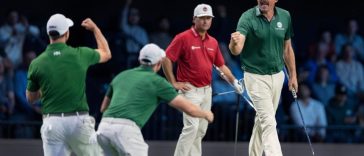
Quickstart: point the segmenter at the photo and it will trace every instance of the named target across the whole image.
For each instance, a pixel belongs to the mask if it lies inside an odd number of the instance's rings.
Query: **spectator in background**
[[[8,119],[9,116],[12,115],[15,104],[15,100],[13,88],[13,82],[10,77],[5,71],[4,63],[4,59],[0,57],[0,120]]]
[[[28,51],[24,53],[23,60],[23,64],[16,70],[15,75],[15,79],[14,88],[17,105],[16,109],[21,115],[25,116],[24,120],[30,120],[34,119],[35,112],[37,114],[41,113],[39,107],[32,107],[36,105],[30,105],[27,101],[25,92],[27,85],[27,75],[29,66],[31,62],[35,57],[36,59],[36,53],[33,51]]]
[[[15,68],[19,66],[21,64],[22,60],[22,55],[24,42],[27,35],[35,36],[39,36],[39,30],[36,26],[32,25],[30,25],[25,17],[21,17],[17,11],[11,11],[8,16],[7,22],[2,26],[0,28],[0,45],[5,48],[4,49],[6,56],[11,62]]]
[[[328,69],[326,65],[323,65],[319,66],[317,71],[316,73],[316,77],[314,83],[312,84],[312,88],[313,96],[316,98],[326,106],[327,105],[329,100],[334,96],[335,87],[335,83],[329,82],[329,73]]]
[[[298,95],[299,93],[298,99],[298,103],[300,106],[302,113],[306,126],[310,127],[314,127],[316,126],[321,127],[325,127],[327,126],[327,122],[325,109],[323,104],[315,99],[311,98],[311,92],[307,84],[301,83],[299,88]],[[326,132],[325,128],[308,128],[307,130],[309,135],[313,140],[314,141],[321,141],[325,140]],[[291,105],[290,110],[291,116],[294,124],[299,126],[303,126],[302,120],[300,116],[300,113],[296,104],[293,102]],[[297,132],[299,141],[306,139],[304,133],[303,129],[302,131]]]
[[[327,45],[323,44],[318,44],[317,50],[315,54],[314,58],[308,60],[304,65],[309,71],[308,82],[310,85],[314,82],[318,68],[321,65],[326,65],[328,69],[329,73],[329,82],[334,82],[334,84],[337,80],[337,77],[334,64],[331,63],[326,57],[329,51]]]
[[[326,106],[327,118],[329,127],[330,126],[346,126],[355,125],[356,123],[356,114],[354,110],[354,106],[347,97],[347,90],[345,86],[341,85],[337,85],[335,89],[335,96],[330,100],[328,105]],[[353,131],[348,129],[328,129],[327,132],[327,141],[332,142],[352,142],[353,136]]]
[[[337,63],[336,64],[336,71],[337,71],[340,82],[347,87],[349,95],[349,96],[356,95],[356,94],[364,91],[364,78],[363,67],[361,63],[354,59],[354,49],[352,45],[351,44],[347,44],[342,47],[341,57]]]
[[[354,52],[354,54],[352,54],[358,58],[358,60],[359,60],[363,62],[364,60],[364,41],[362,36],[358,34],[359,28],[357,20],[353,19],[350,19],[347,24],[347,32],[345,33],[340,33],[336,35],[335,42],[336,50],[340,56],[340,53],[344,45],[345,46],[347,44],[351,44],[353,48]]]
[[[147,33],[144,28],[139,25],[140,17],[139,10],[135,8],[130,8],[130,6],[132,2],[132,0],[126,0],[126,1],[123,11],[122,9],[122,14],[120,28],[123,35],[125,37],[127,57],[127,67],[129,68],[137,65],[138,64],[137,60],[139,51],[143,46],[149,42],[148,36]]]
[[[170,23],[168,18],[167,17],[163,17],[158,20],[158,26],[157,31],[156,31],[150,35],[150,39],[151,43],[155,43],[156,44],[160,47],[165,50],[171,41],[172,39],[172,37],[169,32],[170,28]]]
[[[328,59],[332,62],[335,62],[336,58],[336,54],[335,45],[332,39],[332,33],[330,30],[326,29],[322,29],[321,31],[320,29],[318,40],[313,44],[309,47],[309,58],[313,58],[314,57],[317,50],[317,47],[324,46],[327,50],[326,54]]]

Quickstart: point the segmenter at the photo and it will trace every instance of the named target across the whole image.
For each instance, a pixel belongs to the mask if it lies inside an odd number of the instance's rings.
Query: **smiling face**
[[[260,11],[264,14],[269,13],[267,12],[273,11],[273,10],[275,6],[275,3],[279,0],[257,0]]]

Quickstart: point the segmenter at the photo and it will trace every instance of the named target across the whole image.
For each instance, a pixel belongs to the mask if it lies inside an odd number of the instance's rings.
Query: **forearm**
[[[126,5],[122,11],[120,27],[121,31],[126,34],[129,35],[130,29],[128,23],[128,18],[129,6]]]
[[[233,75],[229,68],[225,65],[221,65],[223,66],[219,67],[220,69],[224,74],[225,76],[226,74],[227,81],[228,81],[232,84],[233,84],[235,79],[236,79]]]
[[[41,95],[39,90],[35,92],[26,91],[26,95],[28,103],[30,104],[34,104],[40,99]]]
[[[296,72],[295,57],[293,50],[292,49],[290,50],[289,51],[285,53],[284,57],[285,63],[288,69],[287,69],[289,73],[289,76],[292,77],[297,77]]]
[[[102,103],[100,110],[100,112],[102,112],[103,113],[108,107],[110,103],[110,98],[106,96],[105,96]]]
[[[202,118],[207,118],[207,113],[199,108],[197,105],[195,105],[191,102],[180,95],[177,96],[177,97],[170,102],[170,105],[175,108],[186,113],[187,114],[193,117]]]
[[[240,54],[243,46],[240,44],[235,44],[230,41],[229,46],[229,47],[231,54],[235,55],[235,56]]]
[[[163,71],[165,75],[165,76],[169,82],[173,84],[174,83],[176,82],[175,75],[174,77],[173,70],[173,65],[172,61],[168,58],[167,57],[165,58],[164,59],[162,63]]]
[[[97,44],[97,47],[100,53],[100,55],[103,55],[102,59],[105,59],[100,61],[101,62],[103,62],[109,60],[111,57],[111,51],[110,51],[108,43],[106,39],[99,28],[95,28],[94,32],[94,36],[96,40]]]

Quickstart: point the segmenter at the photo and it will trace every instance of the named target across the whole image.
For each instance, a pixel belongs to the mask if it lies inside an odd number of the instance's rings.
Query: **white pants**
[[[254,126],[250,140],[249,147],[249,156],[262,156],[263,150],[264,150],[266,156],[282,156],[281,146],[280,145],[276,128],[277,124],[275,118],[275,114],[278,106],[282,88],[284,80],[284,74],[282,71],[278,73],[271,75],[261,75],[244,72],[244,81],[248,94],[252,100],[254,106],[256,110],[255,122]]]
[[[98,134],[97,138],[98,142],[103,150],[105,156],[148,156],[148,146],[145,142],[140,129],[133,121],[127,119],[117,118],[102,118],[97,132]]]
[[[97,143],[90,140],[92,136],[96,133],[94,128],[95,124],[94,118],[88,115],[63,116],[50,116],[44,115],[43,122],[41,129],[41,138],[42,136],[44,155],[47,156],[70,156],[72,151],[79,156],[97,156],[101,155],[101,150]]]
[[[208,125],[208,123],[205,119],[199,118],[195,118],[190,116],[183,112],[183,122],[184,126],[180,135],[175,151],[174,156],[201,156],[202,154],[201,143],[204,136],[205,136]],[[182,93],[184,97],[191,101],[194,104],[198,105],[203,110],[211,110],[211,96],[212,91],[210,86],[208,86],[197,88],[191,85],[188,86],[192,89],[186,92]]]

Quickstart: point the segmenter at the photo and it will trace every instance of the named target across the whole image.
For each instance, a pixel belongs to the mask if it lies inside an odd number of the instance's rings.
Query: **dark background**
[[[55,13],[62,13],[74,20],[76,26],[70,32],[77,35],[71,37],[70,44],[80,44],[83,42],[79,38],[85,33],[79,25],[82,20],[87,17],[91,17],[104,31],[117,31],[117,26],[120,18],[121,10],[125,2],[124,0],[60,0],[56,1],[52,0],[1,0],[0,21],[3,22],[6,15],[10,10],[16,10],[23,14],[27,15],[30,23],[37,25],[45,32],[45,26],[46,22],[51,15]],[[279,0],[276,5],[290,11],[292,16],[295,35],[296,51],[303,51],[308,42],[316,37],[317,31],[323,28],[330,28],[334,33],[338,31],[344,30],[347,19],[352,18],[356,18],[359,22],[359,26],[363,25],[363,14],[364,2],[360,0],[347,0],[343,1],[321,0]],[[235,25],[242,12],[256,5],[256,0],[181,0],[177,1],[173,0],[134,0],[132,6],[139,8],[142,16],[141,23],[148,31],[152,31],[154,23],[158,17],[163,16],[169,17],[171,21],[171,33],[175,34],[185,29],[191,25],[193,10],[196,5],[200,3],[206,3],[212,5],[214,10],[217,4],[223,4],[227,7],[229,19],[233,20]],[[231,32],[235,31],[232,28]]]

